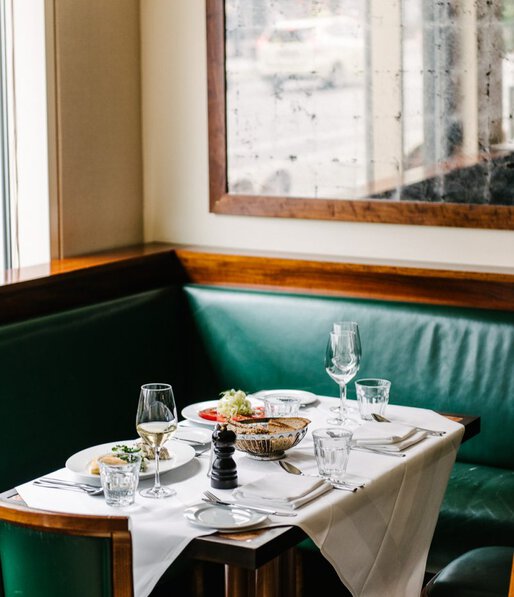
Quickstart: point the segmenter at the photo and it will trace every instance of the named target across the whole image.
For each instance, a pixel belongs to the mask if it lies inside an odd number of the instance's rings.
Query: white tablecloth
[[[444,437],[429,437],[408,450],[405,458],[352,451],[347,472],[369,479],[366,487],[354,493],[333,490],[299,509],[297,518],[271,517],[260,526],[298,525],[307,533],[334,567],[343,582],[356,597],[418,597],[421,589],[428,550],[447,483],[464,430],[463,426],[428,410],[388,405],[386,415],[396,421],[447,431]],[[207,476],[208,456],[202,456],[187,464],[162,476],[162,484],[171,484],[177,491],[177,497],[161,500],[149,500],[137,495],[135,505],[125,509],[114,509],[107,506],[101,496],[93,497],[73,492],[46,489],[28,483],[15,488],[30,507],[56,511],[89,514],[129,515],[133,544],[135,597],[147,597],[162,574],[193,538],[216,531],[194,527],[184,520],[182,513],[185,507],[200,501],[203,490],[210,489],[210,482]],[[305,409],[301,414],[311,420],[309,432],[301,443],[287,453],[287,459],[309,473],[316,473],[311,431],[326,424],[329,406],[337,402],[320,396],[320,404]],[[277,462],[256,461],[236,452],[239,485],[280,470]],[[68,470],[62,469],[51,474],[63,478],[74,478]],[[231,491],[216,490],[216,494],[229,496]],[[283,472],[285,483],[289,473]],[[349,401],[351,408],[355,408],[353,401]],[[147,479],[143,485],[152,485]]]

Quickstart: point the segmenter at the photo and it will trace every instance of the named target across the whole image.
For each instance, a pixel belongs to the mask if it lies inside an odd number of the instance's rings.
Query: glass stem
[[[154,450],[155,454],[155,473],[154,490],[159,490],[161,486],[160,481],[159,463],[160,453],[160,447],[156,447]]]
[[[347,412],[346,409],[346,384],[342,383],[339,384],[340,392],[340,401],[339,412],[340,418],[344,420],[346,417]]]

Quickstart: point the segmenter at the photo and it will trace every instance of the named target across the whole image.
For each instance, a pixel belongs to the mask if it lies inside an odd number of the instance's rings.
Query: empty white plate
[[[184,512],[185,518],[194,525],[211,529],[215,529],[221,531],[230,531],[242,529],[256,525],[267,519],[267,515],[238,506],[220,506],[215,504],[203,503],[188,507]]]
[[[300,399],[300,406],[306,406],[313,403],[317,401],[317,396],[310,392],[300,390],[288,389],[275,389],[273,390],[262,390],[252,394],[249,397],[260,400],[262,400],[266,397],[270,397],[278,395],[281,396],[290,396],[295,397]]]
[[[187,441],[188,440],[192,441],[206,444],[211,442],[212,436],[212,430],[206,428],[178,426],[176,431],[174,435],[174,439],[183,440]]]

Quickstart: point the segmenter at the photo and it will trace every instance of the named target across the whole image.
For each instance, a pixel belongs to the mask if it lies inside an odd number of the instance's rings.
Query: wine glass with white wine
[[[146,444],[153,449],[155,457],[155,479],[153,487],[139,492],[143,497],[156,498],[165,498],[175,495],[176,491],[168,487],[164,487],[160,485],[159,464],[160,452],[163,445],[176,431],[178,418],[173,392],[171,385],[162,383],[152,383],[141,386],[136,418],[136,426],[137,432]]]
[[[360,342],[354,330],[347,329],[345,330],[341,329],[337,332],[330,332],[325,355],[325,369],[327,373],[338,385],[340,389],[340,399],[339,408],[335,416],[327,421],[329,424],[340,425],[347,425],[355,423],[348,417],[346,405],[346,384],[357,374],[360,365],[361,351]]]

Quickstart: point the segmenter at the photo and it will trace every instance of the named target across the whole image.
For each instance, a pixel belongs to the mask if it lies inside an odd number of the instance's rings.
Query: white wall
[[[143,132],[145,240],[173,242],[214,247],[288,252],[369,260],[406,261],[433,263],[443,267],[453,265],[481,269],[514,268],[514,231],[498,231],[416,226],[408,226],[214,215],[208,212],[208,167],[205,15],[204,0],[141,0]]]

